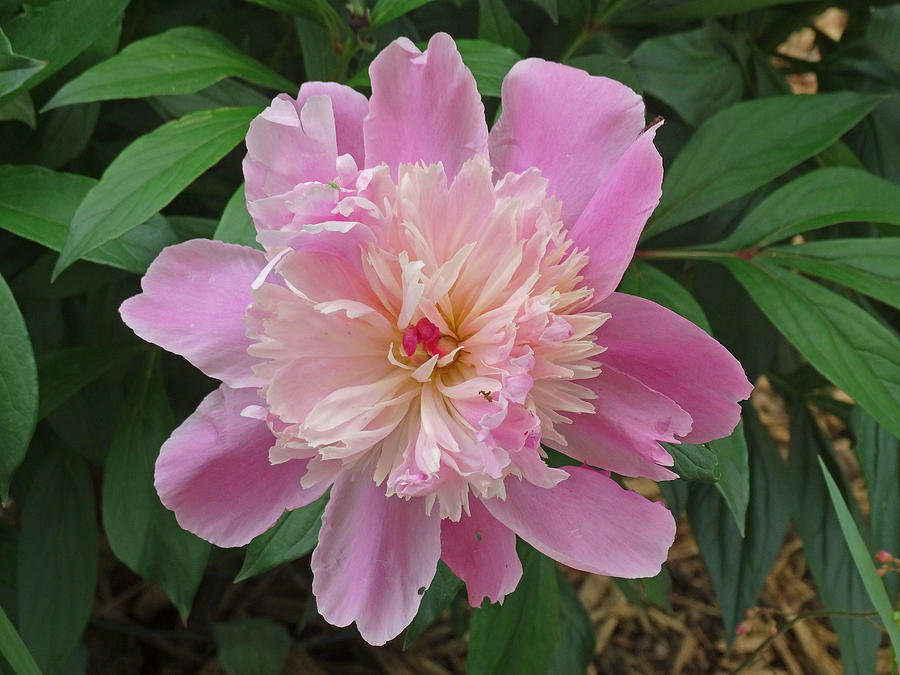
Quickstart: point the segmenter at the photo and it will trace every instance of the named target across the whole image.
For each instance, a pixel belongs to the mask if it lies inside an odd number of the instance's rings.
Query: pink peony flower
[[[378,645],[394,637],[411,621],[441,557],[466,584],[471,605],[500,601],[515,588],[523,571],[515,551],[515,536],[570,567],[606,575],[643,578],[657,573],[674,538],[675,522],[665,507],[620,487],[607,472],[670,480],[672,459],[658,442],[704,442],[732,432],[751,387],[736,359],[698,327],[650,301],[614,292],[661,190],[662,168],[640,97],[618,82],[534,58],[519,62],[503,81],[501,118],[489,134],[476,85],[448,35],[437,34],[423,54],[406,38],[393,42],[371,63],[372,98],[335,83],[305,83],[296,100],[281,94],[249,127],[245,165],[247,203],[265,251],[197,239],[164,250],[142,280],[143,293],[123,303],[121,317],[138,335],[184,357],[221,384],[165,442],[156,466],[156,490],[183,527],[221,546],[241,546],[271,526],[285,509],[301,508],[332,488],[312,566],[319,611],[333,625],[356,623],[365,640]],[[541,442],[581,462],[581,467],[550,468]]]

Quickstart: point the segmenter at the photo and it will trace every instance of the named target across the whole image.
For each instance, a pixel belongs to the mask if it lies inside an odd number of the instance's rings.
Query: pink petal
[[[607,474],[585,467],[566,467],[569,478],[551,489],[540,488],[514,478],[506,478],[507,500],[491,499],[483,502],[488,511],[497,519],[538,550],[560,562],[573,568],[604,575],[631,578],[651,577],[658,573],[675,536],[675,520],[663,504],[651,502],[636,493],[619,487]]]
[[[549,181],[549,192],[562,200],[562,222],[572,226],[614,165],[638,136],[645,125],[642,99],[627,87],[611,79],[591,76],[578,69],[537,59],[527,59],[516,64],[505,77],[502,87],[502,116],[490,133],[491,160],[500,177],[510,171],[519,173],[534,165]]]
[[[436,509],[430,516],[426,515],[424,499],[404,500],[398,497],[385,498],[385,486],[378,486],[362,474],[354,480],[345,472],[335,482],[324,515],[318,545],[312,556],[313,588],[320,614],[333,625],[344,626],[355,621],[362,637],[372,645],[381,645],[399,634],[413,620],[421,601],[420,591],[432,582],[440,556],[440,519]]]
[[[690,433],[692,421],[690,416],[669,398],[647,387],[637,380],[606,365],[598,377],[578,382],[593,391],[598,397],[591,401],[597,412],[571,415],[572,425],[561,425],[559,429],[568,442],[568,447],[560,447],[550,441],[548,444],[581,461],[625,476],[642,476],[658,480],[670,480],[678,476],[664,467],[673,463],[671,456],[659,445],[658,441],[677,442],[677,437]]]
[[[473,607],[479,607],[484,597],[488,597],[491,602],[502,602],[504,597],[515,589],[522,575],[522,567],[515,548],[516,538],[514,533],[491,516],[478,499],[470,498],[469,503],[471,516],[463,515],[459,522],[443,519],[441,529],[442,559],[458,577],[466,582],[469,602]]]
[[[264,403],[252,389],[231,389],[223,385],[205,398],[194,413],[176,429],[163,446],[156,464],[155,485],[163,505],[174,511],[180,526],[219,546],[230,547],[243,545],[272,526],[283,512],[304,506],[321,496],[327,487],[325,483],[306,489],[301,488],[300,481],[306,470],[306,461],[295,460],[272,466],[267,455],[275,440],[265,422],[240,416],[246,406]]]
[[[739,422],[740,408],[737,402],[748,398],[753,388],[736,359],[720,344],[693,323],[649,300],[615,292],[595,307],[598,311],[609,312],[613,317],[597,331],[598,342],[609,349],[597,358],[603,365],[615,368],[670,398],[693,418],[693,428],[682,439],[696,444],[729,435]]]
[[[659,202],[663,173],[662,159],[652,143],[656,132],[654,127],[638,137],[618,160],[569,232],[571,238],[580,249],[589,249],[589,264],[583,269],[584,285],[594,288],[594,300],[603,299],[615,290],[633,256],[639,237],[648,218]]]
[[[483,105],[472,74],[464,65],[452,39],[444,33],[437,33],[430,40],[427,50],[422,54],[406,37],[395,40],[375,58],[369,69],[373,92],[370,101],[370,112],[364,123],[367,168],[385,162],[396,180],[399,163],[421,161],[427,164],[442,162],[447,176],[453,178],[466,160],[478,155],[487,157],[487,130]]]
[[[364,160],[363,121],[368,112],[368,101],[365,96],[347,86],[332,82],[307,82],[301,85],[297,100],[301,107],[311,95],[328,95],[332,102],[336,132],[337,154],[350,154],[356,162],[358,167],[362,167]]]
[[[248,201],[284,193],[299,184],[313,181],[324,182],[333,181],[337,174],[336,168],[337,152],[335,122],[331,99],[327,96],[311,96],[301,105],[285,94],[279,94],[262,113],[251,122],[246,139],[248,153],[244,160],[245,190]]]
[[[121,319],[140,337],[184,357],[206,374],[236,388],[258,385],[251,369],[256,360],[247,355],[247,349],[251,343],[244,333],[243,316],[251,300],[251,284],[266,262],[263,254],[251,248],[203,239],[195,239],[164,249],[151,265],[141,282],[143,292],[125,301],[120,308]]]

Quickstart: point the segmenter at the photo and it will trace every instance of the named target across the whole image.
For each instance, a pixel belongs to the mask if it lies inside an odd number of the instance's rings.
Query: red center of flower
[[[441,342],[441,336],[439,328],[428,319],[423,317],[414,325],[409,325],[404,329],[402,337],[402,346],[406,356],[413,357],[421,345],[429,356],[437,355],[442,357],[449,352]]]

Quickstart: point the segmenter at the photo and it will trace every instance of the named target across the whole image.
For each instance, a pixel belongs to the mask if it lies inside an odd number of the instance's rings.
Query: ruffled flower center
[[[566,445],[557,427],[570,421],[565,415],[593,412],[591,391],[576,381],[597,376],[600,368],[590,359],[604,350],[594,343],[593,333],[610,315],[586,311],[593,291],[580,285],[586,254],[574,249],[559,218],[560,202],[546,194],[546,182],[536,169],[508,175],[494,185],[490,166],[482,158],[467,162],[449,187],[441,165],[401,165],[396,182],[384,166],[360,172],[354,189],[343,187],[322,219],[340,216],[347,220],[310,226],[307,213],[303,224],[276,234],[291,249],[273,266],[274,278],[256,289],[247,320],[248,333],[256,342],[249,352],[265,361],[254,370],[264,383],[270,425],[278,440],[270,456],[276,462],[296,457],[311,458],[304,485],[331,479],[343,471],[364,472],[390,495],[424,497],[427,510],[439,503],[441,515],[458,521],[473,491],[480,498],[505,497],[504,478],[511,473],[546,488],[566,478],[565,472],[548,467],[540,443],[542,438]],[[332,255],[329,236],[358,242],[356,257]]]

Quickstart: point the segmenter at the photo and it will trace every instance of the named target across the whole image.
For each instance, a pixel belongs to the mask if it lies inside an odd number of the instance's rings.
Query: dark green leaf
[[[372,29],[377,28],[418,8],[432,1],[433,0],[376,0],[376,1],[371,13],[370,25]]]
[[[614,578],[613,580],[620,591],[631,604],[645,611],[652,605],[656,606],[668,612],[673,612],[670,600],[671,584],[671,575],[664,564],[659,573],[653,577],[635,579],[621,578]]]
[[[746,515],[749,498],[749,476],[748,449],[743,427],[743,422],[739,422],[733,433],[727,437],[712,441],[707,445],[716,457],[718,462],[717,467],[720,475],[719,479],[715,484],[716,489],[721,493],[733,514],[739,532],[744,535]]]
[[[164,120],[182,117],[199,111],[225,107],[244,107],[257,106],[261,108],[269,104],[270,99],[249,86],[235,79],[224,79],[196,93],[155,97],[149,100],[151,105]]]
[[[900,236],[891,238],[832,239],[771,248],[764,252],[766,259],[788,268],[794,269],[839,283],[871,296],[900,309]]]
[[[798,0],[633,0],[624,5],[624,9],[614,15],[615,23],[665,23],[691,20],[744,13],[759,9],[798,2]],[[799,2],[812,2],[812,0],[799,0]]]
[[[104,35],[119,18],[130,0],[58,0],[47,4],[29,3],[28,10],[6,23],[3,28],[15,52],[46,62],[48,66],[36,72],[26,83],[28,89],[50,77]]]
[[[87,177],[51,171],[43,167],[29,166],[0,166],[0,227],[17,235],[36,242],[54,251],[59,251],[64,245],[70,222],[79,205],[96,181]],[[84,256],[86,260],[142,274],[162,248],[180,241],[162,216],[154,215],[149,220],[123,235],[106,243]]]
[[[772,322],[816,369],[860,404],[891,433],[900,436],[900,338],[878,320],[847,299],[799,275],[755,258],[751,261],[734,259],[727,262],[729,268]]]
[[[713,114],[739,101],[741,97],[743,86],[741,69],[726,49],[720,45],[711,24],[694,31],[657,36],[641,43],[632,55],[632,64],[645,91],[669,105],[689,124],[697,126]]]
[[[519,675],[545,675],[551,662],[559,633],[559,594],[555,562],[528,546],[520,546],[520,551],[524,572],[516,590],[506,597],[503,604],[486,604],[475,612],[472,620],[467,664],[469,675],[487,675],[515,673]]]
[[[20,600],[18,610],[20,632],[38,665],[46,672],[61,664],[77,645],[90,615],[97,575],[98,547],[93,488],[85,461],[75,454],[54,450],[44,457],[35,474],[25,499],[18,550],[18,589]]]
[[[895,4],[892,6],[873,8],[867,18],[865,40],[869,47],[876,53],[892,68],[900,74],[900,6]]]
[[[25,92],[0,105],[0,121],[19,121],[30,127],[33,131],[36,127],[36,117],[33,103],[29,92]]]
[[[99,182],[89,191],[73,217],[68,237],[54,271],[56,276],[74,261],[83,257],[101,245],[129,231],[165,206],[196,178],[220,159],[244,138],[250,122],[260,111],[256,108],[226,108],[198,112],[166,124],[134,141],[120,153],[104,172]]]
[[[38,667],[9,618],[0,606],[0,653],[12,669],[16,675],[41,675]]]
[[[789,496],[795,530],[803,541],[806,562],[818,589],[825,610],[870,612],[873,608],[846,545],[817,460],[822,454],[833,459],[830,448],[809,412],[798,404],[789,405],[791,447],[787,479],[790,485]],[[847,675],[866,675],[875,672],[875,653],[881,637],[880,631],[862,618],[834,615],[828,617],[837,632],[844,671]]]
[[[42,419],[82,388],[112,369],[122,366],[135,354],[134,349],[129,347],[99,347],[80,346],[41,354],[37,361],[40,395],[38,419]]]
[[[883,99],[878,96],[843,92],[830,94],[780,96],[742,102],[721,111],[705,122],[691,138],[667,171],[664,181],[662,199],[644,235],[658,234],[707,213],[759,187],[834,143],[844,133],[853,127]]]
[[[673,471],[686,480],[705,482],[714,482],[719,480],[718,459],[707,447],[688,443],[681,443],[677,444],[663,443],[664,447],[674,459]]]
[[[752,452],[750,464],[750,496],[745,529],[743,536],[736,526],[729,508],[722,496],[710,486],[692,485],[688,506],[688,514],[701,555],[708,569],[722,613],[726,639],[729,643],[734,639],[736,626],[744,619],[745,611],[756,604],[765,580],[779,552],[786,532],[789,513],[787,487],[784,477],[785,469],[771,438],[753,414],[749,412],[748,429]]]
[[[559,638],[553,653],[548,675],[583,675],[591,662],[597,638],[596,630],[592,620],[572,587],[561,572],[558,569],[556,574],[559,593]]]
[[[193,597],[203,576],[210,547],[208,543],[181,529],[172,513],[162,505],[153,487],[154,467],[160,447],[175,426],[159,369],[150,358],[128,395],[106,459],[102,490],[102,506],[103,524],[110,546],[117,557],[142,577],[160,586],[172,601],[184,621],[188,617]]]
[[[223,623],[215,623],[213,631],[219,652],[219,661],[227,675],[280,675],[284,669],[290,652],[290,637],[285,629],[274,621],[263,619],[242,619]]]
[[[13,474],[25,456],[37,420],[38,402],[38,385],[37,372],[32,347],[26,326],[15,300],[4,279],[0,275],[0,316],[4,317],[0,325],[0,430],[0,501],[6,500]]]
[[[511,49],[482,40],[457,40],[456,43],[463,61],[472,72],[476,80],[479,93],[485,96],[500,97],[502,80],[515,63],[520,60],[520,56]]]
[[[259,248],[262,248],[256,241],[256,232],[254,224],[247,210],[244,188],[243,183],[235,192],[227,203],[215,232],[213,238],[224,242]]]
[[[44,107],[43,111],[72,104],[104,100],[193,93],[228,77],[237,77],[268,88],[293,92],[297,86],[241,51],[216,32],[200,27],[183,26],[131,43],[119,53],[89,69],[62,87]]]
[[[254,538],[248,545],[243,565],[235,579],[236,583],[245,580],[283,563],[291,562],[315,549],[321,524],[321,517],[328,500],[327,494],[305,507],[284,513],[270,529]]]
[[[718,250],[741,250],[756,246],[765,246],[801,233],[839,223],[855,221],[900,224],[900,188],[866,171],[843,167],[834,167],[816,170],[794,180],[775,191],[757,205],[725,240],[703,247]]]
[[[639,94],[643,93],[643,89],[637,75],[629,63],[605,54],[587,54],[589,55],[578,56],[567,60],[565,64],[587,71],[590,75],[608,77],[624,84]]]
[[[295,17],[294,21],[302,58],[304,71],[307,81],[325,81],[330,80],[336,66],[336,58],[334,46],[328,31],[318,23],[302,17]]]
[[[530,42],[522,27],[512,18],[504,0],[479,0],[479,7],[478,38],[484,40],[511,48],[520,55],[528,55]]]
[[[892,605],[881,579],[877,573],[873,560],[873,553],[869,551],[846,504],[840,490],[820,456],[819,464],[827,486],[830,499],[835,510],[844,539],[868,595],[886,629],[895,653],[900,653],[900,629],[892,618]]]
[[[880,427],[860,406],[854,406],[850,419],[850,426],[856,438],[854,449],[866,484],[870,507],[870,518],[873,550],[885,550],[900,555],[900,492],[897,488],[900,483],[900,441]],[[897,599],[900,582],[896,573],[883,577],[891,598]]]
[[[418,612],[406,630],[403,649],[407,649],[452,602],[464,585],[463,581],[456,577],[450,569],[443,561],[439,561],[435,576],[422,598]]]

